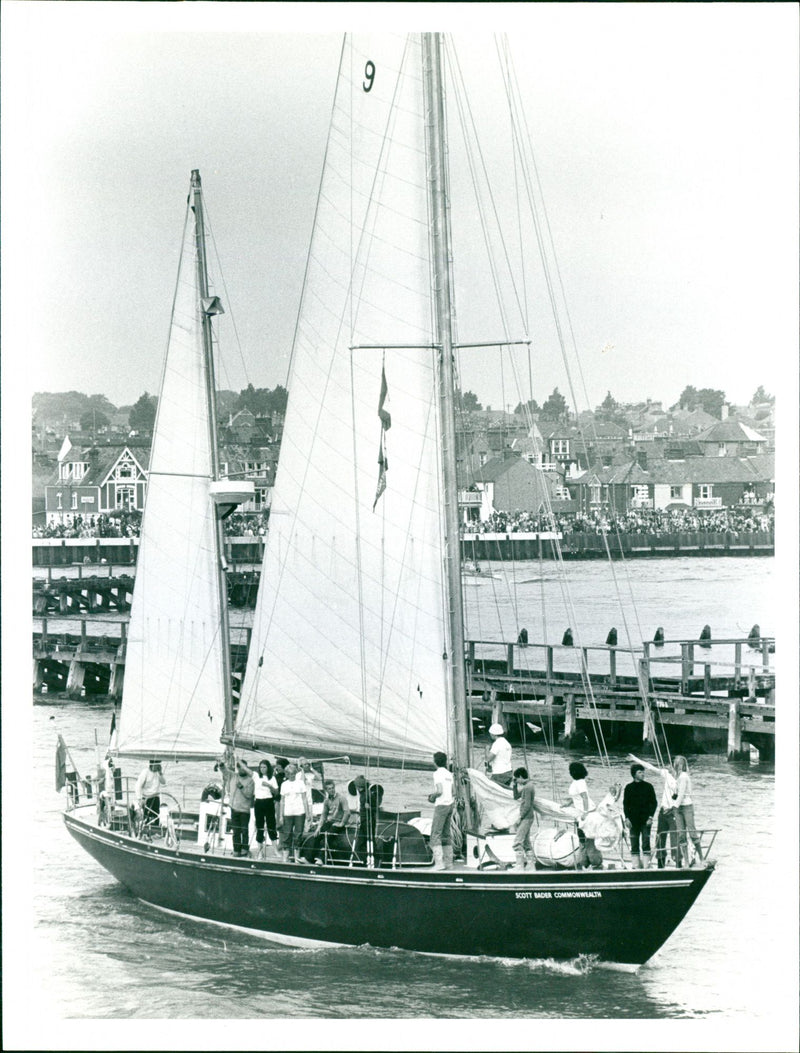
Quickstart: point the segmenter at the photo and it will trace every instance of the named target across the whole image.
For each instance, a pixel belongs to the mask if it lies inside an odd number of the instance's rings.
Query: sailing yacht
[[[220,517],[246,495],[219,477],[214,444],[213,317],[222,307],[208,292],[200,178],[193,172],[181,270],[158,412],[114,759],[147,756],[185,760],[258,753],[346,761],[374,778],[382,772],[432,770],[433,752],[444,751],[452,764],[464,861],[439,871],[417,852],[307,864],[230,855],[223,839],[204,835],[208,807],[189,817],[168,804],[163,836],[143,837],[123,792],[68,805],[65,826],[82,847],[144,903],[172,912],[303,945],[369,945],[454,955],[569,959],[581,954],[638,966],[652,956],[681,922],[713,872],[713,863],[663,870],[577,869],[575,852],[533,869],[487,868],[501,842],[487,826],[489,790],[513,813],[512,794],[483,778],[473,764],[465,650],[454,404],[458,344],[455,332],[442,38],[436,33],[400,37],[348,38],[343,48],[289,379],[289,399],[246,672],[235,720],[233,715]],[[572,837],[573,818],[545,801],[554,836]],[[178,505],[192,532],[178,534],[170,510]],[[179,836],[188,819],[201,825],[195,837]]]

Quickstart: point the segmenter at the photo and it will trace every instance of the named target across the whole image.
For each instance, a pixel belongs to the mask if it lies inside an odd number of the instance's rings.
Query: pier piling
[[[68,697],[73,698],[79,698],[83,696],[84,692],[84,681],[86,668],[83,662],[77,658],[73,658],[69,666],[66,689]]]
[[[729,708],[728,737],[728,761],[749,760],[750,754],[749,745],[742,743],[742,731],[740,707],[740,702],[738,698],[730,699]]]

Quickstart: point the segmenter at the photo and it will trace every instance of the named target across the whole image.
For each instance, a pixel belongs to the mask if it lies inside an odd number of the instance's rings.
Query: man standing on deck
[[[281,785],[281,795],[279,801],[276,825],[280,833],[279,850],[283,861],[298,863],[302,861],[300,853],[304,830],[306,822],[310,828],[312,820],[311,798],[306,781],[295,763],[290,763],[286,769],[286,776]]]
[[[230,800],[233,853],[236,857],[249,855],[249,830],[251,811],[254,805],[255,793],[255,787],[253,775],[248,765],[244,759],[237,760]]]
[[[430,844],[434,859],[434,870],[443,870],[453,866],[453,852],[450,829],[454,801],[453,792],[453,776],[447,768],[447,758],[445,753],[437,752],[432,756],[436,769],[433,776],[434,789],[427,799],[435,805],[430,834]]]
[[[165,781],[160,760],[156,759],[151,759],[147,768],[143,769],[137,780],[136,789],[136,795],[143,811],[143,821],[146,826],[151,826],[158,823],[160,810],[160,788],[165,785]]]
[[[520,767],[515,770],[513,774],[514,783],[513,788],[515,798],[520,800],[520,814],[513,845],[516,869],[525,869],[528,863],[534,864],[534,858],[530,838],[530,831],[535,818],[534,802],[535,798],[534,786],[525,767]]]
[[[640,842],[649,866],[649,859],[651,850],[650,833],[652,822],[657,806],[656,794],[653,786],[644,779],[645,770],[643,764],[633,763],[630,770],[633,781],[626,785],[623,798],[623,809],[630,838],[631,857],[636,860],[637,866],[640,870],[644,866],[640,849]]]
[[[499,723],[493,723],[489,729],[489,733],[493,740],[492,746],[488,749],[486,757],[486,765],[491,774],[491,779],[500,785],[509,788],[512,781],[512,750],[511,746],[504,736],[504,727]]]

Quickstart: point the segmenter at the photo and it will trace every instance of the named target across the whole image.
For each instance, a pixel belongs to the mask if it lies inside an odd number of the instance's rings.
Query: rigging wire
[[[516,136],[524,129],[525,137],[520,144],[519,155],[524,159],[526,145],[530,154],[530,168],[535,178],[539,204],[533,190],[527,168],[524,168],[525,181],[548,290],[568,381],[572,403],[576,411],[577,427],[585,452],[589,449],[577,409],[577,398],[568,359],[566,341],[558,312],[556,290],[560,293],[560,299],[566,320],[572,348],[576,360],[585,398],[588,406],[588,396],[570,313],[568,308],[563,281],[542,191],[541,182],[532,149],[530,134],[521,105],[518,85],[506,46],[505,53],[506,62],[504,67],[512,109],[520,115],[520,119],[511,123]],[[635,652],[618,581],[610,551],[607,537],[604,532],[603,537],[614,586],[622,613],[623,624],[631,657],[636,662]],[[637,682],[640,686],[646,719],[649,713],[649,685],[644,683],[637,669]],[[628,573],[628,583],[640,638],[644,638]],[[550,273],[548,258],[552,258],[556,279],[555,284]],[[596,447],[597,433],[593,423],[593,428]],[[596,703],[592,694],[592,704],[596,709]],[[658,741],[653,743],[658,752]]]

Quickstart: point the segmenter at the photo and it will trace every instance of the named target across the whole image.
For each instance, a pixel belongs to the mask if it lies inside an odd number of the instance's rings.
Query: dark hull
[[[81,846],[137,897],[158,907],[205,920],[250,929],[296,941],[403,948],[421,952],[474,956],[569,959],[592,954],[604,961],[640,965],[652,956],[681,922],[709,878],[712,868],[681,870],[647,870],[484,872],[466,869],[443,872],[426,870],[382,872],[323,866],[311,867],[248,859],[208,857],[153,846],[95,826],[68,812],[65,825]]]

